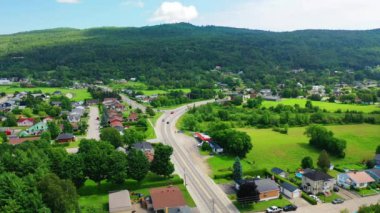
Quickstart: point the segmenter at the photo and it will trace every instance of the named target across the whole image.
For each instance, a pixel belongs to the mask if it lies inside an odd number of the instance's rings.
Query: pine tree
[[[240,182],[238,181],[242,180],[243,171],[242,173],[242,167],[239,157],[236,157],[235,161],[233,165],[233,180],[235,180],[235,182]]]
[[[319,156],[317,164],[319,168],[323,170],[325,172],[327,172],[330,166],[330,162],[329,157],[326,151],[324,150],[323,149]]]

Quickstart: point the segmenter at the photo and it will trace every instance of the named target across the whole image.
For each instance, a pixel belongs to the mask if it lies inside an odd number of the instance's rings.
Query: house
[[[60,101],[52,101],[51,104],[53,106],[58,106],[58,107],[62,106],[62,102]]]
[[[124,105],[121,104],[118,99],[114,98],[105,98],[103,102],[102,102],[105,108],[108,109],[116,110],[116,111],[120,112],[124,110]]]
[[[92,100],[86,100],[85,103],[87,106],[96,105],[100,102],[99,101],[95,99],[90,99]]]
[[[150,163],[154,158],[154,149],[152,145],[150,143],[146,142],[141,142],[133,144],[133,146],[132,146],[134,149],[142,151],[149,161]]]
[[[369,175],[378,183],[380,183],[380,169],[378,168],[372,168],[374,169],[369,169],[364,171]]]
[[[288,175],[288,173],[279,168],[275,167],[271,169],[271,171],[272,173],[280,176],[284,178],[286,178]]]
[[[325,94],[325,87],[321,85],[313,85],[311,90],[309,92],[310,95],[317,95],[324,96]]]
[[[46,117],[43,119],[44,124],[45,123],[46,123],[54,121],[54,118],[50,116]]]
[[[38,122],[40,123],[37,123],[27,129],[27,130],[20,132],[19,136],[22,137],[26,137],[32,135],[38,135],[47,130],[48,130],[48,126],[47,124],[43,122]]]
[[[10,137],[9,140],[9,144],[14,145],[15,145],[23,143],[27,141],[35,141],[40,139],[40,137],[27,137],[23,138],[17,137]]]
[[[332,190],[335,183],[336,182],[334,178],[327,174],[323,172],[314,170],[316,171],[307,172],[302,175],[302,187],[305,192],[314,194],[315,195],[319,193],[328,193]]]
[[[364,171],[355,171],[351,172],[338,174],[337,179],[337,184],[347,189],[350,189],[351,187],[359,189],[360,188],[365,188],[371,183],[376,181],[368,174]]]
[[[209,142],[211,142],[212,138],[208,135],[203,133],[195,132],[194,137],[200,142],[204,141]]]
[[[28,127],[33,126],[34,122],[34,119],[32,118],[21,118],[17,121],[17,125],[20,126],[25,126],[23,127],[27,126]]]
[[[0,81],[0,85],[10,85],[11,83],[11,81],[7,79],[3,78],[1,78]]]
[[[260,201],[265,201],[279,198],[280,194],[280,190],[279,187],[276,182],[270,179],[256,179],[254,181],[257,186],[257,189],[259,193]]]
[[[376,154],[374,161],[375,159],[375,165],[378,167],[380,167],[380,154]]]
[[[294,185],[287,182],[284,182],[280,184],[280,192],[289,198],[292,198],[290,199],[301,197],[302,193],[302,191]]]
[[[211,147],[213,152],[217,154],[223,153],[224,150],[223,149],[220,145],[215,142],[211,142],[210,144],[209,142],[210,147]]]
[[[116,129],[120,132],[122,132],[124,129],[124,127],[122,123],[118,121],[112,121],[110,124],[110,126]]]
[[[70,123],[76,123],[80,121],[81,117],[80,115],[76,114],[69,114],[67,117],[67,118]]]
[[[138,119],[138,114],[134,112],[132,112],[129,116],[127,120],[130,122],[136,122]]]
[[[75,141],[75,136],[73,134],[69,133],[62,133],[60,134],[59,134],[55,140],[58,142],[62,143],[67,142],[71,142]]]
[[[187,207],[184,197],[182,193],[178,187],[174,186],[168,186],[170,187],[158,188],[154,188],[150,190],[150,197],[147,198],[148,209],[153,209],[154,212],[166,212],[167,209],[171,209],[178,208]]]
[[[131,202],[129,190],[122,190],[120,191],[110,192],[109,195],[109,212],[112,213],[130,213],[134,212],[134,209]]]

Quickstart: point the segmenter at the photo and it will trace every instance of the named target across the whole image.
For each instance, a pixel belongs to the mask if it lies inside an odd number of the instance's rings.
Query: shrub
[[[317,201],[308,195],[304,192],[302,192],[302,198],[306,200],[308,202],[313,205],[317,205]]]

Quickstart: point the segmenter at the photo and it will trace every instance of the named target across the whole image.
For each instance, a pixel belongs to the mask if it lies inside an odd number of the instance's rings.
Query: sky
[[[135,27],[168,23],[187,22],[196,25],[212,25],[276,31],[289,31],[305,29],[335,29],[360,30],[380,28],[380,0],[176,0],[172,1],[150,0],[0,0],[0,34],[8,34],[26,31],[61,27],[86,28],[108,26]]]

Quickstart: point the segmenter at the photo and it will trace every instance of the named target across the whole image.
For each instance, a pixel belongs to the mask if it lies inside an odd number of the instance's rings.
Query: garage
[[[294,185],[286,182],[284,182],[280,184],[280,190],[282,194],[289,198],[296,198],[301,197],[302,193],[302,191]]]

